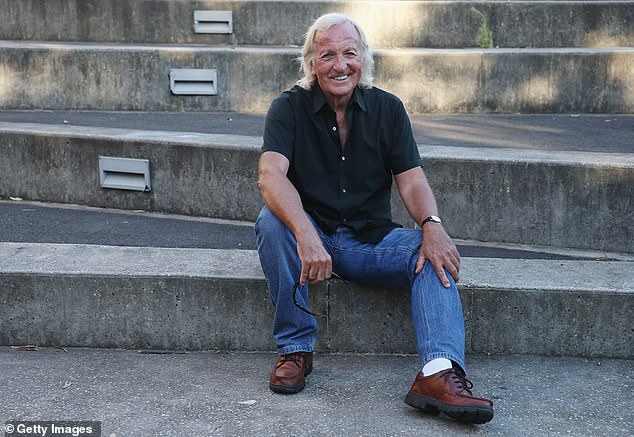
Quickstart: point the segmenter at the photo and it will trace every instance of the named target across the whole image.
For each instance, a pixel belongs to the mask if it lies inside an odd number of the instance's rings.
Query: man
[[[492,402],[472,396],[464,370],[464,325],[461,304],[455,283],[459,278],[460,257],[453,243],[442,226],[434,197],[421,167],[421,161],[405,109],[398,98],[372,86],[373,58],[364,33],[359,25],[342,14],[327,14],[316,20],[307,33],[301,60],[305,76],[297,85],[274,100],[267,115],[258,184],[265,203],[256,224],[259,255],[275,310],[273,332],[280,356],[270,376],[270,390],[281,393],[297,393],[305,387],[305,377],[311,373],[317,324],[307,309],[308,286],[328,279],[334,274],[350,281],[389,284],[409,284],[412,289],[412,314],[422,366],[405,400],[408,404],[430,413],[444,413],[464,422],[485,423],[493,417]],[[404,229],[391,221],[390,196],[392,177],[410,214],[421,226],[421,230]]]

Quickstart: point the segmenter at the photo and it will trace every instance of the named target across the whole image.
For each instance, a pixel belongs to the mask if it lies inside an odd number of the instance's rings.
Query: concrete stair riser
[[[465,160],[457,158],[425,159],[425,167],[439,203],[449,232],[456,236],[483,241],[530,242],[531,244],[564,247],[578,247],[634,253],[634,229],[626,218],[634,209],[632,190],[634,183],[634,166],[600,163],[600,157],[595,165],[570,163],[493,161],[482,159]],[[398,209],[400,221],[407,218],[405,209]]]
[[[373,47],[479,47],[476,34],[482,21],[471,9],[475,8],[486,14],[495,47],[587,47],[634,46],[634,10],[632,1],[546,2],[531,2],[467,1],[445,2],[414,1],[410,2],[360,1],[324,2],[288,1],[193,1],[171,0],[142,1],[124,0],[0,0],[0,16],[5,24],[0,30],[0,39],[133,43],[284,45],[301,45],[304,32],[310,23],[323,13],[337,11],[343,12],[358,20],[364,26]],[[193,32],[193,14],[194,10],[229,10],[233,12],[233,34],[219,35],[197,34]]]
[[[45,109],[175,111],[222,111],[265,112],[273,98],[299,78],[298,66],[294,59],[300,53],[295,49],[269,48],[225,48],[134,46],[5,42],[0,43],[0,109]],[[634,113],[634,79],[630,73],[634,60],[634,48],[622,49],[433,50],[417,49],[377,50],[375,84],[400,96],[409,112],[508,112],[539,113],[543,112]],[[168,75],[171,68],[215,68],[218,72],[218,96],[177,96],[170,93]]]
[[[268,299],[263,274],[244,274],[260,269],[256,252],[242,251],[240,265],[232,264],[230,251],[181,250],[62,245],[38,245],[3,243],[1,250],[6,256],[1,268],[3,280],[0,284],[0,343],[121,348],[271,350],[275,348],[271,335],[273,309]],[[634,314],[633,291],[620,288],[618,280],[609,286],[612,275],[629,267],[629,263],[583,262],[464,259],[460,290],[465,315],[467,352],[508,354],[577,355],[592,357],[632,358],[634,336],[629,322]],[[372,287],[338,281],[311,287],[311,308],[320,314],[318,349],[324,352],[416,353],[410,313],[409,289]],[[549,286],[530,279],[544,270],[560,273]],[[512,279],[494,285],[483,279],[487,274],[497,278],[502,271]],[[73,262],[79,257],[90,261],[80,264]],[[589,281],[585,284],[574,283],[580,277]],[[190,265],[182,268],[171,264],[186,263]],[[607,288],[597,285],[601,280],[608,284]]]
[[[90,128],[73,127],[74,133],[62,134],[44,130],[40,134],[31,133],[27,126],[22,133],[1,129],[0,144],[5,158],[0,163],[0,196],[18,196],[27,199],[215,217],[229,219],[254,221],[263,203],[256,186],[260,139],[250,137],[192,134],[185,141],[176,133],[150,132],[143,138],[133,131],[110,129],[111,135],[91,135]],[[588,161],[534,159],[532,163],[510,151],[480,149],[480,157],[460,157],[461,149],[427,147],[422,149],[426,172],[435,191],[448,231],[455,238],[552,246],[634,253],[632,229],[625,217],[632,208],[631,187],[634,182],[633,163],[624,155],[586,154]],[[150,159],[152,189],[149,193],[121,190],[99,188],[98,160],[99,155]],[[412,225],[406,211],[394,189],[393,198],[393,215],[397,222]],[[22,168],[20,175],[13,172],[13,168]],[[425,157],[425,150],[434,155]]]
[[[9,192],[19,193],[26,198],[82,204],[97,206],[108,206],[131,210],[137,209],[242,220],[255,220],[263,202],[256,186],[257,176],[257,162],[261,140],[246,138],[253,142],[258,142],[258,146],[233,148],[182,144],[157,144],[150,141],[134,141],[100,138],[77,138],[7,135],[1,141],[8,146],[2,150],[5,157],[0,163],[2,186]],[[135,191],[104,189],[99,187],[98,160],[99,155],[144,159],[148,159],[150,163],[152,190],[148,193]],[[19,174],[9,171],[17,164],[22,170]]]
[[[0,108],[84,109],[111,110],[184,111],[230,111],[238,109],[247,112],[265,112],[271,100],[282,90],[291,86],[298,79],[298,65],[292,61],[298,55],[294,49],[276,49],[272,50],[215,48],[130,46],[59,45],[31,44],[26,47],[8,43],[3,47],[0,43],[0,69],[4,74],[4,82],[0,87]],[[175,96],[170,91],[169,73],[172,68],[213,68],[217,70],[217,96]]]

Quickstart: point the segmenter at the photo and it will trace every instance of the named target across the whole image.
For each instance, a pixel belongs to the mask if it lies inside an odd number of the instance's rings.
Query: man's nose
[[[342,55],[337,55],[335,59],[335,61],[334,68],[338,71],[344,71],[347,67],[347,63],[345,57]]]

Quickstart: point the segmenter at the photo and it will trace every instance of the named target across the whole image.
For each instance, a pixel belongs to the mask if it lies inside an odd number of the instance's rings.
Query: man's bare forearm
[[[304,211],[300,197],[297,191],[285,174],[283,174],[275,169],[265,168],[261,166],[259,176],[258,185],[264,201],[273,214],[286,224],[297,238],[306,232],[310,232],[313,228]]]
[[[419,226],[426,217],[432,215],[438,215],[438,210],[436,201],[432,190],[421,168],[417,168],[409,171],[411,174],[401,176],[397,176],[397,185],[399,189],[399,193],[410,215]]]

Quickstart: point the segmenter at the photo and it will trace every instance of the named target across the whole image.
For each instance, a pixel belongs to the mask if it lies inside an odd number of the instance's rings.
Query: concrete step
[[[314,369],[303,392],[293,396],[275,395],[268,390],[268,373],[276,360],[272,353],[235,353],[211,352],[162,355],[110,350],[40,348],[38,352],[20,352],[4,346],[0,351],[0,366],[3,370],[3,392],[12,396],[0,396],[0,422],[25,418],[47,420],[72,419],[101,421],[101,435],[150,437],[171,436],[224,436],[263,437],[284,435],[337,436],[393,436],[438,435],[460,437],[468,433],[483,433],[489,436],[516,436],[537,437],[562,435],[589,436],[632,436],[634,415],[631,405],[631,388],[634,383],[634,361],[518,356],[468,356],[469,376],[475,383],[474,393],[494,400],[495,417],[490,423],[480,426],[461,425],[443,417],[429,416],[407,406],[403,401],[418,368],[417,358],[412,356],[356,355],[316,355]]]
[[[257,250],[253,222],[240,221],[147,212],[142,210],[130,211],[77,205],[23,201],[0,200],[0,242],[14,242],[68,244],[92,244],[117,246],[249,250]],[[484,258],[634,261],[634,255],[557,248],[482,242],[456,239],[456,244],[461,256]]]
[[[567,121],[567,130],[554,117],[549,125],[530,124],[531,118],[518,116],[514,119],[505,116],[504,122],[489,119],[489,129],[466,123],[446,123],[437,133],[457,132],[505,146],[504,132],[519,135],[507,141],[517,149],[425,144],[420,145],[426,172],[435,191],[448,230],[453,237],[463,239],[597,250],[634,254],[634,234],[629,219],[633,210],[631,188],[634,183],[634,154],[628,153],[578,152],[573,145],[566,152],[523,149],[522,132],[538,128],[556,138],[570,132],[570,144],[587,141],[582,131],[572,134],[574,125]],[[156,130],[150,131],[82,126],[0,122],[0,197],[18,196],[25,199],[142,210],[250,221],[254,221],[263,203],[255,184],[261,137]],[[147,159],[150,163],[151,191],[145,192],[100,188],[98,161],[99,155]],[[616,125],[629,126],[633,118],[596,118],[583,116],[578,121],[597,127],[599,133]],[[396,193],[393,198],[395,221],[412,226]],[[630,129],[619,129],[611,133],[615,143],[631,148]]]
[[[614,47],[634,45],[634,9],[632,1],[442,1],[200,1],[178,0],[49,0],[44,4],[38,0],[0,0],[1,22],[0,39],[90,42],[256,45],[301,45],[304,32],[312,21],[325,12],[341,11],[356,19],[363,25],[374,47],[403,47],[458,48],[481,46],[477,35],[485,16],[492,35],[493,46],[504,47]],[[194,34],[194,10],[232,11],[233,34]]]
[[[274,350],[271,330],[273,313],[256,252],[245,250],[194,249],[2,242],[0,246],[0,344],[175,350],[225,349],[234,350]],[[634,263],[626,261],[600,261],[476,258],[464,257],[461,267],[460,291],[465,319],[467,351],[474,353],[560,355],[633,359],[634,335],[630,322],[634,316]],[[316,313],[320,331],[318,349],[325,352],[416,353],[410,314],[409,289],[371,286],[335,280],[311,287],[310,306]]]
[[[634,153],[630,132],[634,131],[634,115],[620,114],[416,114],[409,113],[415,141],[422,146],[435,145],[476,148],[506,148],[550,152],[556,151],[573,153],[580,152]],[[116,128],[144,131],[164,131],[261,137],[264,131],[265,113],[215,112],[189,112],[94,111],[12,110],[0,112],[0,122],[54,125],[59,128],[73,126],[77,127]]]
[[[219,111],[266,112],[271,100],[300,78],[295,60],[299,49],[279,47],[218,47],[151,45],[57,43],[2,41],[0,45],[0,109],[116,110],[167,111]],[[376,51],[376,85],[400,96],[409,112],[417,112],[594,113],[634,113],[634,77],[630,74],[634,59],[634,48],[605,48],[601,49],[495,49],[485,50],[385,49]],[[174,95],[170,91],[169,71],[175,68],[211,68],[217,70],[217,95],[199,96]]]

